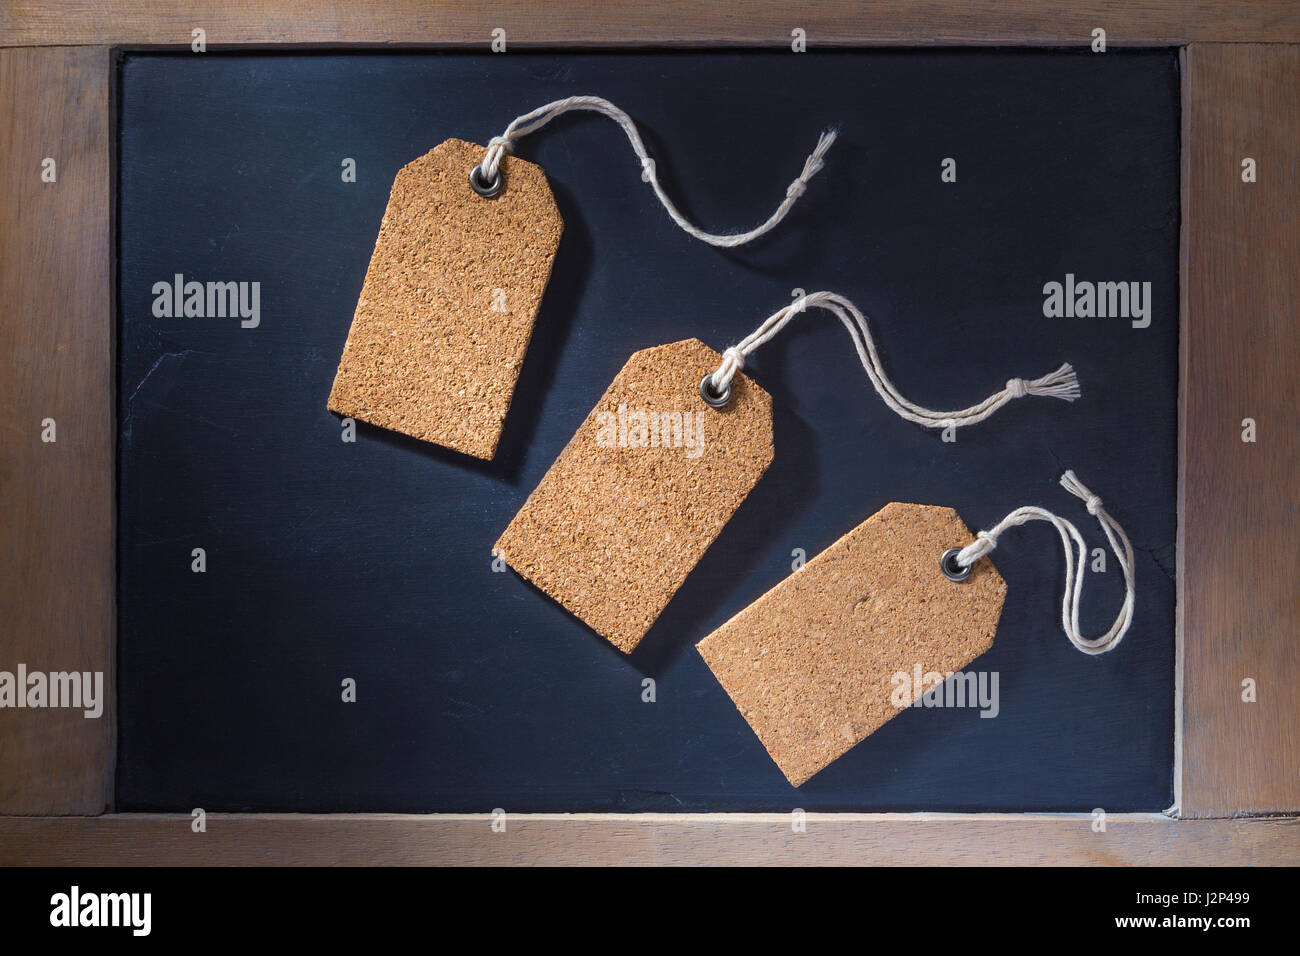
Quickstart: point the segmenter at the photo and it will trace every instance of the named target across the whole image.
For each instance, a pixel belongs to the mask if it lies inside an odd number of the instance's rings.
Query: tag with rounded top
[[[986,557],[1005,530],[1037,519],[1051,523],[1062,539],[1066,568],[1061,624],[1072,645],[1093,656],[1115,649],[1131,626],[1135,597],[1132,548],[1123,530],[1072,472],[1066,472],[1060,483],[1097,517],[1123,573],[1127,594],[1112,628],[1098,639],[1080,635],[1078,617],[1088,548],[1072,522],[1034,505],[1016,509],[991,530],[973,535],[951,508],[895,503],[885,506],[697,644],[697,650],[789,782],[798,787],[907,708],[920,706],[932,693],[961,706],[975,706],[988,691],[978,675],[961,672],[992,646],[1007,589],[1002,577]]]
[[[564,226],[541,167],[515,159],[499,175],[501,187],[494,199],[483,198],[469,186],[469,175],[485,148],[453,138],[401,169],[396,177],[328,402],[329,410],[488,460],[494,455]]]
[[[770,464],[773,456],[771,397],[742,374],[731,383],[732,397],[725,408],[713,408],[700,400],[699,382],[723,357],[694,338],[636,352],[618,374],[495,545],[495,551],[514,569],[625,653],[633,650]]]

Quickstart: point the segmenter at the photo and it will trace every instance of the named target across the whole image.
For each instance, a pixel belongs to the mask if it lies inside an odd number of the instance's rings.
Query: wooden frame
[[[498,25],[514,46],[785,46],[794,27],[806,29],[809,46],[1014,44],[1085,46],[1098,26],[1111,44],[1182,46],[1182,151],[1181,347],[1175,805],[1166,814],[1115,815],[1101,833],[1088,815],[810,814],[803,834],[782,814],[511,816],[505,834],[493,834],[484,815],[211,815],[204,836],[192,834],[188,815],[111,814],[115,732],[112,690],[103,719],[87,721],[74,712],[0,710],[0,863],[596,863],[600,862],[983,863],[1300,863],[1300,725],[1300,568],[1296,409],[1300,350],[1294,324],[1300,274],[1300,183],[1291,177],[1300,145],[1300,6],[1286,0],[1235,3],[1099,0],[1068,5],[1063,12],[1033,0],[994,3],[821,0],[796,7],[762,0],[672,2],[651,7],[573,0],[532,7],[512,2],[264,3],[135,4],[111,0],[67,13],[46,0],[28,0],[0,8],[0,184],[0,410],[0,661],[57,661],[59,668],[103,671],[111,688],[115,654],[113,153],[112,48],[118,45],[189,45],[192,28],[203,27],[210,47],[274,44],[485,46]],[[1240,164],[1254,158],[1259,181],[1243,183]],[[42,182],[41,163],[56,158],[57,182]],[[1244,418],[1254,419],[1258,440],[1242,443]],[[56,420],[56,442],[40,440],[46,418]],[[1255,682],[1256,703],[1241,700],[1245,680]]]

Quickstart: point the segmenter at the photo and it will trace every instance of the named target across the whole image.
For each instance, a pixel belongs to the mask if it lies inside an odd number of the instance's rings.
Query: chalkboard
[[[1176,52],[855,51],[851,52],[126,54],[119,65],[118,809],[316,811],[1092,810],[1160,810],[1172,803],[1178,309],[1179,112]],[[988,527],[1017,505],[1039,504],[1075,519],[1093,548],[1106,546],[1094,521],[1055,483],[1066,467],[1102,496],[1137,548],[1138,609],[1125,643],[1101,658],[1079,654],[1058,629],[1064,558],[1052,529],[1039,524],[1005,535],[993,558],[1009,589],[994,648],[970,667],[1001,675],[998,717],[958,708],[907,710],[798,790],[790,788],[692,645],[787,575],[797,548],[812,556],[891,500],[952,506],[971,527]],[[1020,400],[952,442],[897,418],[874,396],[842,326],[812,311],[755,356],[746,369],[774,398],[776,460],[638,649],[626,658],[517,575],[492,570],[490,547],[632,351],[693,336],[721,350],[791,299],[794,289],[840,291],[868,313],[889,373],[905,395],[931,408],[963,407],[1019,377],[1074,363],[1084,391],[1081,401]],[[752,247],[720,252],[686,236],[662,213],[616,125],[593,115],[567,117],[521,142],[517,153],[546,169],[566,228],[496,460],[485,463],[361,424],[351,444],[325,404],[395,171],[449,136],[484,142],[521,112],[577,92],[604,95],[635,116],[667,189],[691,218],[713,231],[748,228],[768,215],[825,125],[841,129],[826,166],[781,228]],[[258,318],[156,318],[154,286],[175,279],[260,283]],[[1045,316],[1045,284],[1075,280],[1151,283],[1146,318]],[[1123,591],[1114,561],[1088,578],[1082,622],[1094,634],[1107,628]],[[356,702],[343,702],[343,680],[355,680]]]

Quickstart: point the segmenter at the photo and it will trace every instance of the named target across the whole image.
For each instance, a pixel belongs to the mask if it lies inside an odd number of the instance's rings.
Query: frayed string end
[[[1081,391],[1077,376],[1071,365],[1067,362],[1053,372],[1026,384],[1025,394],[1057,398],[1071,403],[1081,397]]]

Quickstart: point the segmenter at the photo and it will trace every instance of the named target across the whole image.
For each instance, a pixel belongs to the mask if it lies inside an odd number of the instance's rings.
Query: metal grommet
[[[712,384],[712,373],[707,373],[701,381],[699,389],[700,394],[705,403],[714,408],[720,408],[725,406],[729,403],[731,396],[731,385],[730,383],[719,393]]]
[[[469,174],[469,182],[472,188],[476,193],[485,198],[493,198],[500,193],[503,183],[502,175],[500,169],[497,170],[492,180],[485,182],[482,177],[481,164],[473,167]]]
[[[962,566],[955,560],[962,549],[954,547],[949,549],[943,553],[940,562],[941,569],[946,577],[955,582],[960,582],[968,578],[972,570],[971,566]]]

